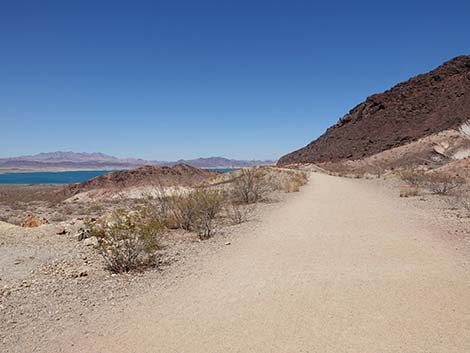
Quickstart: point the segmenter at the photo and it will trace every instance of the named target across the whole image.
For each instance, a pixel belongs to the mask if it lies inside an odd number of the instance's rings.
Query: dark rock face
[[[454,128],[470,118],[470,56],[459,56],[447,62],[428,73],[419,75],[397,85],[383,93],[370,96],[365,101],[354,108],[316,140],[304,147],[284,156],[278,161],[278,165],[283,165],[295,163],[314,163],[336,161],[348,159],[360,159],[450,128]]]

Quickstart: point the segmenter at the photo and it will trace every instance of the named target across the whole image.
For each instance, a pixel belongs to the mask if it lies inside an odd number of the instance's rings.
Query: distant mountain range
[[[146,165],[171,166],[182,163],[201,168],[237,168],[258,165],[268,165],[275,164],[275,161],[265,160],[241,160],[229,159],[222,157],[215,157],[201,158],[189,160],[167,161],[147,160],[132,158],[119,158],[101,153],[86,153],[68,152],[56,151],[58,152],[40,153],[35,155],[6,158],[0,158],[0,172],[21,172],[44,171],[86,170],[109,170],[130,169]]]

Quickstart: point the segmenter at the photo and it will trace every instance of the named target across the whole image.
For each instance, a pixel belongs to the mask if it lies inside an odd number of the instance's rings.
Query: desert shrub
[[[283,186],[283,190],[288,193],[293,192],[298,192],[300,191],[300,187],[306,184],[308,179],[307,178],[307,173],[303,172],[296,171],[296,172],[289,176],[287,180],[285,181]]]
[[[437,194],[444,195],[457,188],[463,184],[463,180],[461,178],[454,176],[438,173],[428,173],[423,176],[423,186],[432,193]]]
[[[144,205],[153,211],[155,217],[159,223],[170,229],[174,229],[179,227],[178,221],[176,220],[175,211],[175,200],[179,199],[168,195],[164,188],[159,186],[153,188],[150,192],[146,193],[141,201],[142,201]]]
[[[197,196],[191,195],[179,195],[172,198],[172,212],[174,215],[175,220],[179,228],[190,231],[194,230],[196,224],[198,209],[199,208]]]
[[[179,227],[189,231],[195,231],[201,239],[206,239],[212,236],[214,232],[216,218],[217,218],[222,210],[224,198],[221,192],[214,190],[202,189],[202,188],[186,194],[174,197],[172,201],[172,208]]]
[[[411,186],[417,187],[421,185],[422,185],[425,175],[423,171],[412,169],[406,169],[402,171],[399,174],[400,179],[404,181],[407,184]]]
[[[160,247],[159,240],[163,229],[160,223],[156,220],[152,211],[147,208],[141,208],[132,210],[122,209],[114,211],[110,219],[97,221],[93,224],[88,224],[92,236],[96,236],[99,240],[97,248],[105,261],[109,270],[116,273],[127,272],[155,264],[156,252]]]
[[[232,182],[231,196],[233,201],[248,204],[257,202],[263,199],[272,188],[264,177],[264,174],[261,169],[255,168],[240,169],[240,175]]]
[[[222,209],[223,203],[223,198],[222,194],[216,191],[198,190],[191,196],[196,199],[196,203],[200,207],[197,213],[196,224],[196,229],[201,239],[206,239],[212,236],[215,228],[215,221]]]
[[[251,217],[254,212],[255,208],[253,205],[242,205],[234,203],[231,203],[225,207],[225,215],[232,224],[240,224],[248,221]]]
[[[417,193],[419,188],[421,187],[432,193],[437,194],[444,195],[464,184],[464,180],[459,177],[437,172],[430,172],[426,173],[423,171],[409,169],[401,172],[399,177],[410,187],[408,192]]]

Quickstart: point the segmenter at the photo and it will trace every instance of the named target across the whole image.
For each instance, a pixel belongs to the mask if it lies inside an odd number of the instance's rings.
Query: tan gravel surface
[[[101,315],[84,332],[71,332],[50,346],[50,351],[59,350],[66,352],[173,352],[177,353],[192,352],[224,353],[231,352],[308,352],[435,353],[470,352],[470,264],[464,250],[455,246],[456,241],[430,214],[413,207],[378,185],[364,180],[342,179],[315,173],[306,187],[270,212],[256,226],[246,227],[247,234],[234,239],[231,244],[205,258],[200,271],[169,286],[133,299]]]

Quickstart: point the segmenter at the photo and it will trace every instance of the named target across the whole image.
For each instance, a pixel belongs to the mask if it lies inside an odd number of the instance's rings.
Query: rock
[[[98,238],[97,238],[93,236],[88,238],[82,241],[85,246],[94,246],[94,247],[98,246],[99,243]]]
[[[79,269],[77,273],[78,275],[78,277],[87,277],[90,271],[91,270],[87,267],[83,267]]]
[[[224,244],[226,245],[231,245],[231,241],[230,243],[229,241]]]
[[[55,234],[59,235],[63,235],[67,233],[66,228],[63,226],[58,226],[55,231]]]
[[[90,238],[91,235],[89,230],[88,229],[80,228],[75,236],[75,238],[79,241],[81,241],[85,239]]]
[[[46,218],[42,217],[39,217],[29,213],[26,219],[22,224],[22,227],[32,228],[35,227],[39,227],[39,226],[44,224],[48,224],[49,222]]]

